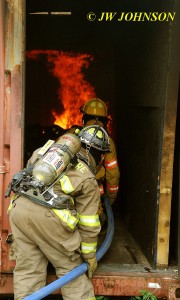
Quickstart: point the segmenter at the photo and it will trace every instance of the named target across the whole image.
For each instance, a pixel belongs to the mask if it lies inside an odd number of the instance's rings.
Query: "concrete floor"
[[[114,236],[110,247],[104,256],[99,262],[97,272],[107,269],[117,270],[117,268],[123,271],[133,270],[136,271],[144,271],[144,268],[152,268],[138,245],[134,240],[130,234],[126,227],[120,219],[121,218],[115,218],[115,227]],[[99,246],[102,244],[105,238],[105,234],[100,233],[99,238]]]

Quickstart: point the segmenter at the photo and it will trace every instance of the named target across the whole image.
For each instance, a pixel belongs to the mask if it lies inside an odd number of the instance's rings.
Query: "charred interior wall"
[[[158,207],[157,202],[159,190],[158,189],[161,159],[161,150],[167,78],[171,22],[118,22],[114,21],[100,22],[89,22],[86,18],[87,12],[93,11],[99,14],[103,11],[171,11],[173,1],[168,0],[134,1],[105,1],[99,2],[92,1],[85,5],[83,0],[78,8],[70,1],[45,1],[36,1],[28,0],[27,5],[27,50],[38,49],[57,49],[65,51],[85,52],[93,54],[94,59],[86,75],[88,79],[95,88],[98,97],[110,102],[111,113],[113,118],[113,136],[117,145],[117,150],[121,173],[119,198],[116,204],[120,214],[127,224],[132,234],[140,245],[150,262],[154,265],[156,254],[157,222]],[[60,109],[56,101],[56,94],[57,82],[43,71],[44,66],[41,61],[39,66],[36,62],[27,61],[26,76],[26,125],[41,120],[51,122],[49,112],[51,105],[55,105],[57,109]],[[37,11],[72,11],[72,16],[53,16],[31,15],[30,12]],[[48,97],[52,99],[52,103],[48,103],[43,94],[43,89]],[[44,75],[48,77],[46,82]]]
[[[120,160],[120,164],[123,171],[121,178],[121,185],[120,194],[122,191],[121,203],[122,214],[130,229],[136,239],[153,265],[153,257],[156,257],[157,220],[158,206],[157,206],[159,194],[158,186],[159,184],[158,180],[161,164],[161,148],[163,129],[163,121],[166,92],[169,42],[169,29],[167,23],[157,27],[148,23],[145,27],[132,25],[129,29],[124,49],[123,58],[126,63],[124,64],[121,57],[118,65],[116,78],[119,78],[121,88],[119,88],[121,103],[119,102],[117,111],[120,113],[119,121],[124,123],[118,126],[119,146],[121,150]]]

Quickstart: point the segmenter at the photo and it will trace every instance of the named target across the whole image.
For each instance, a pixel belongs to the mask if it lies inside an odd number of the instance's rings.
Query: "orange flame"
[[[58,92],[58,98],[61,102],[63,106],[64,110],[59,116],[53,109],[52,113],[55,119],[54,123],[65,129],[69,128],[73,125],[82,125],[82,116],[79,111],[79,109],[87,100],[96,96],[94,89],[84,78],[83,69],[88,69],[90,63],[94,58],[88,54],[64,52],[60,51],[52,50],[33,50],[31,51],[27,51],[27,57],[33,59],[37,59],[40,54],[44,54],[47,55],[47,59],[49,71],[53,74],[54,77],[58,78],[60,86]]]

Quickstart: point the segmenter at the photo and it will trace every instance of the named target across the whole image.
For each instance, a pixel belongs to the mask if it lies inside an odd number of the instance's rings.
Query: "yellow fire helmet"
[[[110,142],[109,137],[105,129],[101,127],[98,125],[89,125],[91,126],[84,127],[80,132],[78,136],[80,138],[81,142],[100,151],[105,152],[110,152]]]
[[[92,98],[83,105],[80,108],[80,112],[82,112],[84,114],[98,116],[104,117],[108,117],[108,112],[106,104],[100,99],[98,98]]]

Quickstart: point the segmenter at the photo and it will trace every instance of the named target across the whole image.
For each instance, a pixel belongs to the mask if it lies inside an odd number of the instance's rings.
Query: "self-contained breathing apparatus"
[[[23,195],[33,201],[41,205],[51,208],[64,209],[69,208],[73,208],[74,204],[73,198],[69,195],[65,195],[59,196],[53,192],[53,187],[56,182],[73,166],[77,165],[77,159],[76,155],[79,151],[81,147],[81,141],[76,135],[69,133],[63,135],[56,141],[50,140],[39,150],[36,162],[32,165],[31,165],[26,169],[22,170],[16,174],[15,174],[6,191],[5,197],[9,197],[12,191],[17,195]]]

